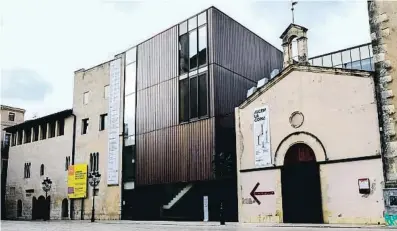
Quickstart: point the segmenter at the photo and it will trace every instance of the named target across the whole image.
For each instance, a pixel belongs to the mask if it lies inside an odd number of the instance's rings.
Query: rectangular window
[[[179,39],[179,73],[182,74],[187,73],[189,70],[189,35],[187,34],[183,34]]]
[[[87,118],[82,120],[81,130],[81,134],[86,134],[88,130],[89,123],[89,119]]]
[[[131,49],[126,52],[126,63],[127,65],[131,63],[136,61],[136,47],[135,47]]]
[[[196,28],[197,26],[197,17],[194,17],[188,20],[188,27],[189,31]]]
[[[68,157],[65,157],[65,171],[67,171],[69,166],[70,166],[70,156],[66,156]]]
[[[99,171],[99,153],[97,152],[93,153],[90,153],[90,171]]]
[[[197,60],[198,62],[197,53],[197,30],[194,30],[189,33],[189,60],[190,70],[194,69],[198,67],[198,65]]]
[[[21,145],[23,140],[23,131],[22,130],[17,132],[18,134],[18,141],[17,145]]]
[[[135,100],[135,94],[132,94],[125,97],[125,135],[126,137],[130,136],[135,135],[135,113],[136,109]]]
[[[42,126],[41,124],[41,135],[40,139],[43,140],[47,138],[47,124],[43,124]]]
[[[34,126],[33,129],[33,142],[38,141],[39,135],[39,126]]]
[[[56,123],[57,122],[53,121],[49,123],[49,138],[51,138],[55,137],[56,133]]]
[[[65,120],[63,119],[62,119],[58,121],[57,136],[61,136],[64,135]]]
[[[24,178],[30,178],[30,170],[31,164],[32,163],[29,162],[25,163],[24,168]]]
[[[198,36],[199,36],[198,40],[199,44],[198,49],[198,60],[199,66],[205,65],[207,62],[207,28],[208,27],[204,26],[200,28],[199,27]]]
[[[179,104],[180,121],[183,122],[189,121],[189,78],[185,78],[185,79],[179,81]]]
[[[101,116],[100,114],[100,119],[99,130],[101,131],[106,129],[107,118],[107,114],[102,114]]]
[[[89,100],[89,92],[85,92],[83,95],[83,103],[84,105],[88,104]]]
[[[5,145],[8,146],[11,142],[10,143],[11,139],[11,134],[10,133],[6,133],[4,139]]]
[[[104,98],[107,99],[108,99],[109,95],[109,85],[105,85],[107,86],[104,86]]]
[[[207,15],[206,16],[206,11],[204,12],[199,15],[198,16],[198,26],[200,26],[206,23]]]
[[[198,97],[197,99],[198,91],[197,81],[198,79],[196,75],[195,77],[191,78],[190,79],[190,118],[194,118],[198,117],[197,108],[198,110]]]
[[[31,141],[31,134],[32,136],[31,132],[31,128],[27,128],[29,129],[25,129],[25,143],[30,143]]]
[[[198,78],[199,84],[199,117],[208,115],[208,91],[207,86],[208,86],[207,82],[208,82],[207,74],[205,73],[201,74],[200,74]]]
[[[188,29],[187,31],[187,21],[184,21],[186,22],[181,22],[183,23],[179,24],[179,35],[183,35],[183,34],[187,33]]]
[[[130,94],[135,92],[136,84],[136,66],[134,62],[133,64],[127,65],[126,69],[125,86],[125,95]]]
[[[11,121],[15,121],[15,113],[13,112],[9,112],[8,116],[8,120]]]
[[[18,145],[17,144],[17,132],[14,132],[12,135],[12,146]]]

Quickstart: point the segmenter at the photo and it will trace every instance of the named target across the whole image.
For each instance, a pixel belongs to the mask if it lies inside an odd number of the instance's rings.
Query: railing
[[[354,69],[370,71],[374,71],[373,54],[372,47],[371,43],[368,43],[349,48],[318,56],[310,58],[309,59],[310,64],[314,66],[319,66],[340,68],[349,69]]]

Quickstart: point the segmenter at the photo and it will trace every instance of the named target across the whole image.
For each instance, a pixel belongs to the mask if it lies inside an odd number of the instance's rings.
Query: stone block
[[[383,111],[384,111],[390,115],[391,114],[395,113],[395,109],[394,105],[384,105],[386,106],[382,106]]]
[[[379,54],[374,54],[373,59],[375,64],[376,63],[381,62],[385,60],[385,53],[377,53]]]
[[[394,95],[392,90],[385,90],[381,92],[382,99],[387,99],[393,97]]]
[[[392,78],[389,74],[388,76],[381,77],[380,79],[380,83],[388,83],[392,82]]]

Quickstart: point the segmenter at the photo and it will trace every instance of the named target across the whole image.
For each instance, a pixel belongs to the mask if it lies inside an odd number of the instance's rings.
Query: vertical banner
[[[253,125],[254,135],[254,140],[255,162],[255,167],[263,167],[271,165],[272,163],[270,144],[270,133],[269,129],[270,125],[269,120],[269,109],[267,105],[263,106],[263,107],[255,109],[253,116],[254,121]]]
[[[121,59],[116,59],[110,63],[110,71],[109,98],[108,125],[108,158],[107,181],[107,185],[118,185],[119,173],[119,152],[120,136],[119,138],[120,130],[120,110],[121,104],[120,100],[121,96]]]
[[[203,204],[204,220],[205,222],[209,221],[209,217],[208,202],[208,196],[204,196],[203,199]]]

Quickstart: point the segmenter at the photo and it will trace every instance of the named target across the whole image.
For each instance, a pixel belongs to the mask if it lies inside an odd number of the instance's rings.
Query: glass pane
[[[183,34],[187,33],[187,21],[184,22],[180,24],[179,25],[179,35],[183,35]]]
[[[313,65],[316,66],[322,66],[322,58],[321,57],[319,58],[313,59]]]
[[[361,69],[361,65],[360,60],[356,61],[355,61],[351,63],[351,69],[356,69],[360,70]]]
[[[124,120],[125,126],[125,136],[128,136],[135,135],[135,94],[132,94],[125,97],[125,108],[124,112],[125,116]]]
[[[198,26],[202,25],[206,23],[206,12],[204,12],[199,15],[198,16]]]
[[[361,59],[366,59],[370,57],[369,51],[369,47],[367,46],[362,46],[364,47],[360,47],[360,51]]]
[[[189,19],[188,24],[188,29],[189,31],[193,29],[197,28],[197,17],[192,17],[194,18]]]
[[[135,145],[135,136],[128,136],[124,141],[124,146],[130,146]]]
[[[189,79],[187,78],[179,81],[179,107],[180,121],[183,122],[188,121],[189,119]]]
[[[323,58],[323,66],[328,67],[332,67],[331,56],[329,55],[325,56]]]
[[[373,57],[373,52],[372,45],[367,46],[369,47],[369,52],[370,54],[369,53],[370,57]]]
[[[126,52],[126,64],[128,64],[136,61],[136,49],[135,47]]]
[[[180,74],[183,74],[188,72],[189,70],[189,35],[187,34],[183,34],[185,35],[180,36],[179,41],[179,70]]]
[[[193,30],[195,31],[190,32],[189,37],[189,50],[190,66],[190,70],[197,68],[197,30]]]
[[[198,78],[199,78],[199,116],[206,116],[208,113],[208,91],[207,78],[207,74],[205,73],[201,74],[200,74]]]
[[[362,70],[370,71],[374,70],[372,69],[371,58],[368,58],[366,59],[361,60]]]
[[[190,118],[196,118],[198,115],[197,111],[198,107],[197,102],[198,99],[197,98],[198,91],[197,84],[197,77],[194,77],[190,79]]]
[[[131,94],[131,93],[135,92],[136,86],[136,66],[134,62],[133,64],[127,65],[126,68],[125,91],[125,95]]]
[[[346,50],[348,51],[343,51],[342,54],[342,62],[346,65],[348,64],[346,63],[351,63],[350,50]]]
[[[207,48],[207,30],[206,26],[202,26],[204,27],[199,28],[199,47],[199,51],[198,49],[199,54],[198,56],[199,58],[198,63],[199,61],[199,66],[206,64],[207,52],[206,54]]]
[[[351,52],[352,61],[355,61],[360,60],[360,53],[359,48],[354,48],[356,49],[352,49]]]
[[[332,58],[333,66],[336,66],[341,64],[342,63],[341,54],[342,53],[337,52],[339,53],[333,54],[332,53]]]

